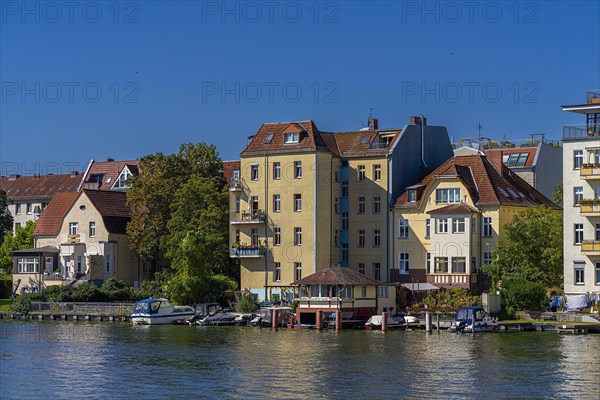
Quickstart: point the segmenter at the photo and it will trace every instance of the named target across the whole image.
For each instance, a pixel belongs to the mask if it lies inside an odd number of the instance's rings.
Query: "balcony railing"
[[[246,187],[242,178],[233,178],[230,183],[230,190],[233,191],[239,191],[244,189]]]
[[[581,251],[584,253],[595,254],[600,255],[600,240],[596,240],[592,241],[583,241],[581,245]]]
[[[583,164],[580,170],[580,177],[583,179],[591,179],[600,178],[600,164],[595,163],[591,164]]]
[[[245,223],[261,223],[265,221],[265,214],[264,210],[258,210],[239,212],[235,211],[231,213],[230,223],[236,223],[240,224]]]
[[[596,124],[592,123],[593,124],[571,125],[563,127],[563,139],[588,139],[593,138],[600,137],[600,124]]]
[[[43,279],[46,281],[63,281],[69,279],[59,272],[49,273],[50,272],[45,272],[43,275]]]
[[[369,145],[369,149],[384,149],[388,148],[389,144],[388,142],[374,142]]]
[[[588,200],[587,199],[579,202],[580,208],[580,214],[582,214],[594,216],[600,216],[600,199]]]
[[[588,90],[586,94],[586,102],[589,104],[600,104],[600,90]]]
[[[263,257],[266,253],[266,248],[257,246],[235,246],[230,249],[230,256],[233,257],[250,257],[248,258]]]

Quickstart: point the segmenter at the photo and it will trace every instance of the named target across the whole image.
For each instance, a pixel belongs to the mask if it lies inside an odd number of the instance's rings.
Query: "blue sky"
[[[68,7],[64,2],[19,2],[2,0],[0,43],[0,160],[3,174],[17,170],[22,174],[46,172],[47,166],[76,162],[83,164],[90,159],[134,159],[153,152],[175,152],[181,142],[204,142],[216,144],[223,159],[236,159],[250,135],[264,122],[314,119],[321,130],[349,130],[362,128],[372,107],[381,127],[402,127],[412,115],[426,115],[430,124],[445,125],[455,139],[477,135],[476,124],[481,122],[483,137],[525,139],[532,133],[545,133],[549,139],[559,140],[563,125],[584,122],[580,117],[562,112],[559,105],[584,102],[586,90],[600,88],[600,7],[598,1],[562,2],[469,2],[205,2],[195,1],[79,2]]]

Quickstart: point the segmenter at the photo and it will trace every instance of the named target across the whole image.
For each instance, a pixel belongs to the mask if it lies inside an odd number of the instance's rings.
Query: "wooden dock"
[[[556,324],[556,328],[559,333],[570,333],[574,334],[579,333],[600,333],[600,324],[593,324],[571,323],[567,323],[565,324]]]

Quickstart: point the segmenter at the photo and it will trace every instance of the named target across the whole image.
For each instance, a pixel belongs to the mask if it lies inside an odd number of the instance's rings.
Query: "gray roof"
[[[43,247],[37,248],[33,248],[13,251],[13,254],[35,253],[51,253],[49,252],[55,253],[59,253],[59,251],[57,248],[50,246],[45,246]]]

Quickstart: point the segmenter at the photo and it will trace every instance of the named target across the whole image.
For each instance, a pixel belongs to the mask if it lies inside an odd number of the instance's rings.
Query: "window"
[[[482,221],[483,225],[482,234],[485,237],[490,237],[493,235],[492,222],[492,218],[490,217],[484,217]]]
[[[106,260],[106,273],[110,273],[111,269],[110,262],[111,257],[109,253],[108,255],[105,256]]]
[[[29,214],[27,215],[32,214],[32,203],[27,203],[26,208],[26,213]]]
[[[274,194],[273,197],[273,211],[276,212],[280,212],[281,210],[281,199],[279,194]]]
[[[367,294],[367,287],[365,286],[361,286],[361,296],[362,298],[366,298]]]
[[[21,203],[16,203],[15,205],[16,211],[15,211],[17,215],[21,214],[21,207],[22,207]]]
[[[406,274],[409,273],[409,253],[399,253],[399,269],[400,273]]]
[[[300,280],[302,277],[302,267],[301,263],[297,262],[294,263],[295,276],[295,280]]]
[[[488,265],[492,263],[492,253],[490,252],[484,252],[483,255],[483,263],[484,265]]]
[[[341,197],[345,198],[348,197],[348,182],[347,180],[343,180],[341,186],[342,184]]]
[[[340,176],[340,172],[338,167],[336,167],[334,171],[334,180],[335,182],[339,182]]]
[[[453,218],[453,233],[465,233],[465,218],[463,217],[459,218]]]
[[[584,233],[583,228],[583,224],[574,224],[574,244],[581,244],[583,241],[583,235]]]
[[[340,211],[339,208],[339,198],[336,197],[335,199],[334,206],[334,210],[336,215],[338,215]]]
[[[339,247],[340,240],[340,232],[339,230],[335,230],[334,241],[335,246],[336,248]]]
[[[274,227],[274,235],[273,244],[276,246],[281,245],[281,228],[279,227]]]
[[[399,219],[398,222],[398,237],[401,238],[408,238],[409,236],[409,221],[406,219]]]
[[[381,179],[381,165],[379,164],[375,164],[373,167],[373,179],[376,181],[380,181]]]
[[[95,237],[96,235],[96,225],[94,221],[90,222],[89,223],[89,237]]]
[[[345,231],[348,230],[349,222],[349,217],[348,212],[342,212],[341,221],[341,225],[342,225],[341,229]]]
[[[529,154],[527,153],[514,153],[516,154],[511,154],[507,156],[509,157],[504,156],[503,158],[505,163],[510,167],[519,166],[524,166]]]
[[[585,268],[585,263],[583,262],[575,262],[574,265],[574,281],[575,285],[584,285],[585,283],[585,278],[584,274]]]
[[[294,211],[299,212],[302,210],[302,203],[301,194],[294,194]]]
[[[251,231],[251,242],[253,246],[258,246],[259,235],[258,232],[258,228],[252,228]]]
[[[583,150],[574,150],[574,169],[580,169],[583,164],[584,157],[583,156]]]
[[[425,221],[425,237],[428,238],[431,236],[431,219],[427,218]]]
[[[302,244],[302,228],[300,227],[295,227],[294,230],[294,245],[298,246]]]
[[[416,194],[416,190],[412,189],[411,189],[409,190],[408,191],[408,202],[416,202],[416,198],[417,198]]]
[[[431,268],[431,253],[427,253],[426,256],[426,273],[428,273],[428,274],[433,272]]]
[[[381,280],[381,264],[379,263],[373,263],[373,276],[375,280]]]
[[[273,179],[277,180],[281,179],[281,166],[280,162],[274,162],[273,165]]]
[[[237,229],[235,231],[235,243],[239,244],[240,242],[240,231],[241,230]]]
[[[374,229],[373,232],[373,247],[380,247],[381,241],[381,233],[380,229]]]
[[[365,263],[358,263],[358,272],[364,275],[365,273]]]
[[[39,273],[39,259],[36,257],[18,257],[18,273]]]
[[[299,179],[302,178],[302,162],[300,161],[295,161],[294,164],[294,177],[295,179]]]
[[[438,218],[436,219],[437,223],[436,228],[436,233],[440,233],[445,234],[443,233],[448,233],[448,222],[447,218]]]
[[[365,197],[359,197],[358,200],[358,206],[357,213],[360,214],[364,214],[365,212]]]
[[[240,205],[241,200],[240,196],[235,196],[235,212],[238,213],[240,212]]]
[[[448,271],[448,258],[446,257],[436,257],[435,260],[435,272],[438,273],[447,273]]]
[[[274,270],[273,281],[277,282],[281,281],[281,266],[279,262],[275,262],[274,265]]]
[[[451,188],[449,189],[436,189],[436,203],[441,204],[445,204],[460,203],[460,188]]]
[[[595,283],[596,285],[600,285],[600,262],[597,262],[595,266]]]
[[[250,179],[254,181],[255,181],[259,179],[259,168],[258,164],[252,164],[251,167],[251,174]]]
[[[77,272],[80,273],[82,272],[82,257],[83,256],[79,255],[77,257]]]
[[[595,239],[596,241],[600,241],[600,223],[597,223],[595,226]]]
[[[476,257],[472,257],[471,260],[471,273],[476,273],[477,271],[477,259]]]
[[[256,212],[259,208],[259,201],[258,196],[251,196],[250,201],[250,205],[253,212]]]
[[[381,199],[379,196],[375,196],[374,198],[373,196],[373,214],[379,214],[381,211]]]
[[[388,298],[389,296],[389,287],[387,286],[378,286],[378,297],[381,298]]]
[[[360,181],[364,181],[366,176],[365,175],[365,166],[363,165],[358,165],[357,170],[357,180]]]
[[[285,144],[296,143],[298,143],[299,139],[299,133],[297,132],[292,132],[290,133],[286,133],[284,137]]]
[[[466,258],[464,257],[453,257],[452,260],[452,273],[465,273],[466,271]]]
[[[584,193],[583,192],[583,187],[574,187],[574,205],[579,205],[579,203],[582,199],[583,200]]]
[[[472,234],[477,233],[477,219],[474,217],[472,217],[471,220],[471,232]]]
[[[78,223],[76,222],[70,222],[69,225],[69,235],[77,235],[78,233]]]
[[[365,231],[364,229],[360,229],[358,232],[358,242],[357,247],[365,247]]]
[[[129,168],[124,168],[114,185],[115,188],[129,188],[132,186],[126,182],[132,177],[132,175],[128,169]]]
[[[600,149],[597,149],[593,150],[589,150],[589,162],[596,165],[600,164]]]
[[[348,262],[349,258],[349,250],[348,243],[342,243],[341,248],[341,261],[344,262]]]
[[[264,142],[266,144],[270,144],[272,141],[274,136],[274,132],[268,132]]]

